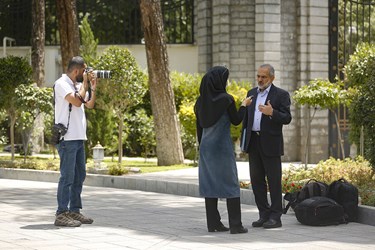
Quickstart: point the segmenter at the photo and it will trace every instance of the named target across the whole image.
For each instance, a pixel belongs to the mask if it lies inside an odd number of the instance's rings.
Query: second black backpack
[[[343,178],[333,182],[329,185],[329,188],[328,197],[334,200],[341,205],[342,205],[347,216],[349,222],[353,222],[357,221],[358,217],[358,190],[355,186],[348,182]]]
[[[346,220],[343,207],[335,201],[327,197],[316,196],[304,200],[298,204],[296,206],[294,209],[297,220],[302,224],[314,226],[319,226],[336,225],[346,223]]]

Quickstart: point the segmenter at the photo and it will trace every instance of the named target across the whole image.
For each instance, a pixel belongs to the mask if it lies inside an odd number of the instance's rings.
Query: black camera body
[[[86,73],[92,70],[98,79],[99,78],[107,78],[105,79],[111,78],[111,71],[109,70],[93,70],[93,69],[92,67],[87,67],[86,69]]]
[[[61,139],[66,133],[68,129],[69,128],[65,127],[66,126],[60,123],[58,124],[54,124],[52,128],[51,140],[51,144],[60,144],[58,143],[62,140]]]

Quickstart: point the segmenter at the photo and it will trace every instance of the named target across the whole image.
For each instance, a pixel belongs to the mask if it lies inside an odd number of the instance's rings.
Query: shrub
[[[227,92],[232,95],[235,101],[237,109],[239,108],[242,102],[245,98],[248,91],[251,87],[251,83],[247,82],[240,82],[232,81],[228,84],[227,88]],[[241,125],[237,126],[231,125],[231,134],[233,142],[237,141],[240,136],[241,132]]]
[[[305,180],[301,180],[297,181],[292,179],[289,178],[291,177],[283,177],[282,182],[282,192],[285,193],[289,192],[290,193],[296,192],[302,189],[303,184],[304,186]]]
[[[375,45],[373,44],[363,43],[358,45],[355,52],[351,55],[349,60],[344,69],[345,75],[350,86],[360,86],[368,82],[368,80],[371,75],[368,70],[375,61]]]
[[[43,160],[37,159],[32,159],[25,162],[18,157],[13,162],[6,160],[0,160],[0,168],[13,168],[24,169],[45,170],[50,170],[55,171],[59,170],[59,160],[47,159],[49,160],[41,159]]]
[[[306,169],[302,168],[292,167],[285,171],[283,171],[283,178],[282,183],[284,192],[291,183],[299,184],[301,187],[308,179],[315,179],[329,184],[336,180],[343,178],[357,187],[359,191],[359,194],[362,200],[362,204],[373,206],[375,206],[375,172],[371,167],[369,162],[362,157],[358,157],[354,160],[349,158],[342,160],[331,158],[325,161],[320,161],[315,167]]]
[[[375,64],[375,45],[373,44],[364,43],[358,45],[354,54],[350,58],[344,70],[347,80],[347,85],[356,87],[358,91],[358,94],[350,106],[350,113],[349,117],[351,126],[350,135],[350,139],[359,146],[360,131],[363,126],[364,130],[364,146],[365,150],[364,155],[370,162],[375,170],[375,133],[372,132],[375,130]]]
[[[126,147],[125,151],[130,155],[141,155],[144,157],[154,156],[152,152],[155,152],[156,143],[154,126],[153,117],[147,115],[145,109],[138,109],[133,112],[125,116],[125,121],[127,125],[127,133],[128,135],[126,143]]]
[[[375,69],[375,59],[373,65],[367,70],[371,75],[368,81],[361,86],[357,98],[353,102],[350,108],[351,133],[351,139],[359,146],[359,140],[360,130],[363,125],[364,131],[364,155],[370,162],[375,170],[375,133],[372,132],[375,131]]]
[[[199,94],[199,88],[203,75],[199,74],[189,74],[176,72],[172,72],[171,76],[176,103],[176,107],[181,125],[181,135],[185,158],[194,159],[196,155],[196,120],[194,112],[194,106]],[[230,81],[227,87],[227,91],[233,96],[238,109],[242,101],[246,96],[247,92],[251,87],[251,83],[247,82],[242,82]],[[241,130],[241,126],[231,126],[231,133],[234,143],[240,136]]]
[[[108,173],[111,175],[120,176],[118,175],[123,175],[128,173],[128,170],[124,167],[119,164],[114,165],[110,166],[108,168]]]
[[[181,138],[183,146],[184,154],[185,158],[191,159],[195,159],[196,157],[197,150],[196,149],[196,121],[194,111],[194,104],[191,102],[188,102],[181,104],[179,112],[179,118],[181,125]]]
[[[181,137],[183,148],[185,158],[192,159],[196,158],[196,124],[195,119],[194,108],[195,102],[199,95],[199,88],[202,77],[202,74],[190,74],[178,72],[171,72],[171,80],[175,97],[176,105],[176,110],[178,114],[181,127]]]

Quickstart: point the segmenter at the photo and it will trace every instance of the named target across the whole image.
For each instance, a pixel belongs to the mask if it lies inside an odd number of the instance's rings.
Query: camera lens
[[[94,73],[96,74],[97,78],[111,78],[111,71],[109,70],[95,70]]]

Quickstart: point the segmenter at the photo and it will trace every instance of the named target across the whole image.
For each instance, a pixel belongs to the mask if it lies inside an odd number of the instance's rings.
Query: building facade
[[[314,78],[328,78],[328,6],[328,1],[324,0],[214,0],[195,0],[195,37],[198,48],[198,70],[201,74],[214,65],[226,65],[231,71],[231,78],[238,81],[250,81],[255,84],[256,71],[259,65],[269,63],[275,67],[276,73],[275,84],[288,91],[292,97],[293,92],[301,86],[305,85]],[[308,162],[314,163],[328,158],[329,154],[328,149],[328,110],[317,111],[308,132],[307,125],[310,118],[310,111],[305,107],[297,107],[292,101],[292,111],[293,119],[290,125],[284,127],[284,138],[285,150],[284,161],[305,161],[305,148],[309,149]],[[309,132],[311,140],[306,142]]]

